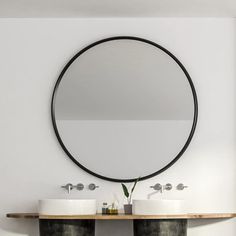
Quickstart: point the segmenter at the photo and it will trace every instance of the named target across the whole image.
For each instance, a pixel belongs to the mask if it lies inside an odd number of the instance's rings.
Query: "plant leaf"
[[[127,199],[129,197],[129,193],[127,188],[123,183],[121,184],[123,189],[124,194],[126,197]]]
[[[138,177],[135,181],[133,186],[131,190],[131,192],[132,194],[134,190],[139,180],[139,179]]]

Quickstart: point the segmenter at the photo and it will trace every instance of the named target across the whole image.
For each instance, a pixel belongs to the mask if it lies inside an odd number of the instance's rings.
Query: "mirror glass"
[[[64,68],[56,84],[53,95],[52,108],[53,124],[59,141],[67,155],[79,166],[91,174],[104,179],[119,182],[128,182],[138,177],[145,179],[160,173],[169,167],[183,154],[191,139],[195,129],[197,114],[197,103],[196,94],[191,79],[182,64],[168,51],[162,47],[148,40],[131,37],[116,37],[99,41],[85,48],[74,56]]]

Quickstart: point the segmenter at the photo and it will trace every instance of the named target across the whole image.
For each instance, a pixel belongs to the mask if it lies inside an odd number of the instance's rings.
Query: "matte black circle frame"
[[[109,41],[120,40],[134,40],[139,41],[150,44],[160,49],[170,56],[181,68],[186,76],[190,85],[192,91],[194,103],[194,117],[192,126],[190,134],[185,144],[176,157],[168,164],[163,168],[149,175],[140,177],[140,181],[153,177],[161,173],[166,170],[174,164],[183,154],[185,152],[191,141],[196,128],[198,113],[198,105],[196,92],[191,78],[187,71],[180,61],[171,53],[166,49],[159,45],[151,41],[142,38],[130,36],[119,36],[113,37],[103,39],[95,42],[84,48],[75,55],[70,60],[63,69],[56,82],[53,92],[51,104],[51,113],[52,121],[55,133],[58,140],[63,149],[72,161],[82,169],[92,175],[107,181],[118,182],[134,182],[136,179],[117,179],[103,176],[92,171],[87,168],[81,164],[73,157],[64,144],[61,138],[57,128],[55,117],[55,99],[56,95],[60,82],[63,78],[63,76],[72,63],[82,54],[91,48],[95,46]]]

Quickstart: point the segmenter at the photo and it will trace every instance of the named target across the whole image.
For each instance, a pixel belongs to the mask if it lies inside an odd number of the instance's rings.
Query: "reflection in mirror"
[[[73,161],[88,172],[104,179],[116,181],[130,181],[138,177],[147,178],[159,173],[175,162],[182,154],[190,142],[195,128],[197,115],[197,101],[195,91],[191,80],[187,72],[177,59],[165,49],[149,41],[131,37],[117,37],[100,41],[88,47],[76,55],[66,66],[58,79],[54,92],[52,107],[52,111],[54,126],[58,138],[65,151]]]

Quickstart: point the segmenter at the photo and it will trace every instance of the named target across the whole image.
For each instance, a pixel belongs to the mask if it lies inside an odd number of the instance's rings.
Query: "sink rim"
[[[182,214],[186,214],[187,212],[185,208],[185,200],[181,199],[134,199],[133,202],[133,213],[137,215],[163,215],[161,214],[167,215]]]
[[[98,201],[95,199],[65,199],[61,198],[63,199],[39,199],[38,202],[49,201],[47,202],[52,201],[59,201],[57,202],[62,201],[68,201],[72,202],[73,201],[78,201],[76,202],[81,201],[81,202],[86,201]]]
[[[183,202],[186,200],[182,199],[134,199],[132,200],[133,202],[138,201],[148,201],[152,202],[150,201],[156,202],[154,201],[159,202],[157,201],[163,202],[161,201],[165,202],[163,201],[169,202],[167,201],[171,202],[169,201],[176,201]]]
[[[41,199],[43,200],[38,200],[38,210],[39,214],[44,215],[91,215],[95,215],[97,211],[97,200],[95,199]]]

